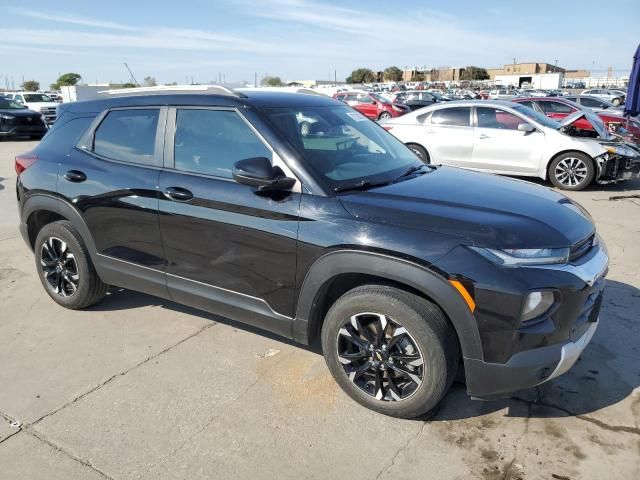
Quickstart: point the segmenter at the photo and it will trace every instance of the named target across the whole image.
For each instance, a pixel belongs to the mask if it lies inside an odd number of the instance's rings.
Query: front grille
[[[40,110],[41,113],[47,115],[55,115],[56,113],[56,107],[42,107]]]
[[[18,125],[29,126],[40,126],[42,122],[39,116],[38,117],[32,116],[34,117],[17,117],[16,120],[16,124]]]
[[[570,254],[569,258],[570,262],[574,261],[580,258],[588,252],[593,246],[595,235],[593,235],[575,245],[571,247]]]

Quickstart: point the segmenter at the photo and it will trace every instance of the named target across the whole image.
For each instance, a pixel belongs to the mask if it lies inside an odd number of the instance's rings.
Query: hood
[[[25,105],[35,108],[48,107],[52,107],[57,108],[58,104],[59,106],[60,104],[56,102],[25,102]]]
[[[27,108],[19,109],[0,109],[0,113],[20,118],[31,117],[36,117],[40,118],[41,114],[33,110]]]
[[[563,195],[550,189],[527,182],[451,167],[439,167],[433,171],[398,183],[340,197],[342,203],[347,211],[355,217],[374,222],[392,224],[461,237],[471,244],[495,248],[521,248],[564,247],[572,245],[586,238],[595,231],[594,224],[586,211]]]
[[[571,125],[581,119],[584,118],[591,124],[600,138],[605,139],[609,139],[611,136],[601,118],[596,114],[590,111],[583,110],[579,110],[564,118],[559,122],[561,127],[566,127]]]

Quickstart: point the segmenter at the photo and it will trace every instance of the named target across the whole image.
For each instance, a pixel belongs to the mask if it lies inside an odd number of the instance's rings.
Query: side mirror
[[[526,123],[520,123],[517,128],[517,130],[521,132],[530,133],[535,131],[535,127],[530,124]]]
[[[239,183],[255,187],[262,191],[269,190],[291,190],[295,184],[296,180],[285,176],[284,172],[278,167],[272,166],[270,160],[264,157],[254,157],[241,160],[235,163],[232,173],[233,179]]]

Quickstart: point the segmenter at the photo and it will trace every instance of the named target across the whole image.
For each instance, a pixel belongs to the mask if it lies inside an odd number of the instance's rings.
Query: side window
[[[434,111],[431,116],[431,124],[445,126],[463,126],[467,127],[470,126],[470,107],[459,107],[455,108],[445,108]]]
[[[125,110],[115,110],[108,113],[98,127],[95,133],[93,151],[98,154],[111,159],[147,165],[156,165],[155,155],[155,144],[159,113],[159,109],[129,109]]]
[[[593,108],[597,108],[601,105],[599,101],[595,99],[589,98],[581,98],[581,104],[587,107]]]
[[[232,170],[235,163],[240,160],[255,157],[265,157],[272,160],[271,150],[259,139],[247,123],[235,111],[194,109],[177,109],[174,152],[175,168],[179,170],[210,175],[227,178],[232,178]]]
[[[358,94],[357,98],[357,102],[363,104],[373,104],[374,102],[373,98],[370,96],[366,94]]]
[[[517,116],[505,111],[486,107],[479,107],[476,109],[477,115],[478,128],[488,128],[510,130],[517,130],[519,124],[526,122]]]
[[[519,103],[521,105],[525,106],[534,110],[536,110],[535,109],[534,105],[532,101],[524,101],[520,102],[516,102]]]
[[[88,129],[95,117],[81,117],[72,119],[67,122],[59,119],[45,136],[38,146],[39,149],[49,150],[52,152],[60,153],[69,151],[73,147],[74,147],[82,135]]]
[[[560,102],[548,101],[540,101],[539,104],[545,113],[571,113],[575,110],[571,106],[564,104]]]

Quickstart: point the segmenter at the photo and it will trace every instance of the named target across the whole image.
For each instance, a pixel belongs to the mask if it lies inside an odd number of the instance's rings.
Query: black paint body
[[[297,94],[251,93],[246,97],[178,94],[115,98],[63,105],[51,133],[34,151],[39,160],[19,176],[17,187],[23,237],[32,245],[42,218],[72,220],[86,243],[98,272],[104,282],[171,299],[260,327],[307,344],[315,339],[330,302],[345,289],[372,281],[392,283],[436,301],[456,328],[466,368],[469,394],[487,397],[537,384],[559,360],[561,346],[584,331],[582,314],[586,300],[602,290],[602,282],[591,286],[569,272],[531,268],[503,268],[487,260],[467,247],[514,248],[571,247],[596,232],[589,215],[562,195],[547,188],[515,180],[442,166],[424,175],[368,191],[334,194],[306,167],[304,161],[261,113],[261,108],[341,103],[324,97]],[[300,181],[301,191],[268,195],[232,180],[184,173],[172,169],[172,150],[165,144],[157,166],[149,167],[108,160],[79,147],[109,108],[147,106],[169,109],[175,106],[222,107],[236,109],[251,123]],[[525,294],[541,287],[558,291],[559,305],[544,321],[525,329],[519,322]],[[512,378],[507,371],[499,387],[486,378],[519,353],[553,345],[558,348],[546,351],[527,374]],[[469,290],[477,306],[473,313],[448,280],[457,279]],[[175,186],[190,191],[194,197],[188,202],[174,201],[162,192]],[[77,183],[64,177],[70,170],[82,172],[87,180]]]

